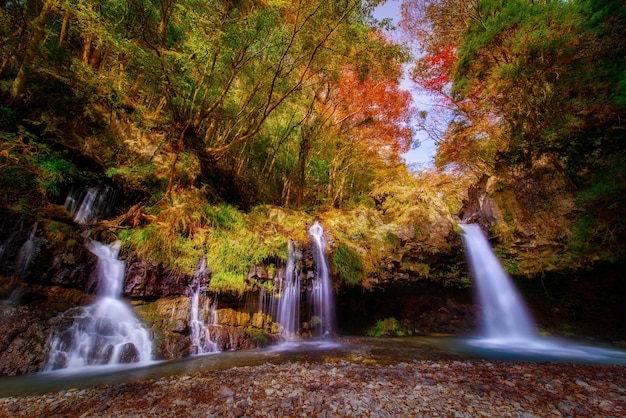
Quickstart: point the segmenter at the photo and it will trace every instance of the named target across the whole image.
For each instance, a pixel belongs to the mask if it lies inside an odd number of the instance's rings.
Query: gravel
[[[36,396],[0,398],[0,416],[93,417],[170,417],[178,416],[201,417],[342,417],[346,416],[385,417],[464,417],[497,416],[524,417],[575,416],[626,417],[626,366],[586,365],[563,363],[514,363],[478,361],[417,361],[392,365],[360,364],[330,359],[322,364],[302,362],[241,367],[128,383],[81,389],[72,389]]]

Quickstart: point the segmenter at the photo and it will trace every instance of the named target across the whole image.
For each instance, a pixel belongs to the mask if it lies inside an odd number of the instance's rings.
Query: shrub
[[[366,335],[377,338],[384,337],[406,337],[412,335],[412,331],[407,327],[401,324],[397,319],[393,317],[389,317],[389,318],[378,320],[374,326],[366,331]]]
[[[338,276],[343,282],[349,285],[355,285],[359,284],[364,274],[363,261],[359,254],[354,250],[345,244],[341,242],[338,247],[334,252],[333,263]]]

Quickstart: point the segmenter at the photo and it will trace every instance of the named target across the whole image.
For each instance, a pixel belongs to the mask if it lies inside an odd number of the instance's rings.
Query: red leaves
[[[342,73],[338,84],[337,105],[334,118],[337,124],[341,126],[342,130],[349,129],[352,142],[376,150],[387,158],[394,159],[404,152],[409,151],[412,138],[412,132],[409,126],[413,111],[410,93],[400,89],[396,81],[388,79],[374,79],[367,77],[361,79],[355,71],[346,68]]]
[[[451,76],[452,70],[456,62],[455,49],[452,44],[449,44],[438,53],[433,55],[427,55],[419,61],[422,62],[414,69],[413,76],[414,81],[422,86],[429,91],[437,93],[441,93],[445,87],[451,80]]]

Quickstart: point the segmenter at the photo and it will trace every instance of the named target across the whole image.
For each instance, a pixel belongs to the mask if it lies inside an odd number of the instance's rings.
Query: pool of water
[[[114,384],[164,378],[176,375],[190,375],[201,371],[220,370],[236,367],[254,366],[266,363],[277,364],[295,362],[321,363],[336,361],[347,361],[352,363],[389,365],[422,360],[436,361],[482,359],[513,361],[550,361],[613,364],[626,364],[626,352],[609,347],[594,346],[570,341],[559,341],[557,347],[555,340],[547,340],[547,346],[537,347],[520,345],[512,347],[506,344],[478,339],[463,339],[445,336],[417,336],[419,337],[378,339],[363,337],[346,337],[324,340],[299,340],[261,349],[223,352],[189,357],[183,360],[154,362],[140,366],[127,365],[86,367],[79,370],[60,370],[13,377],[0,377],[0,396],[39,394],[73,388],[85,388],[98,385]]]

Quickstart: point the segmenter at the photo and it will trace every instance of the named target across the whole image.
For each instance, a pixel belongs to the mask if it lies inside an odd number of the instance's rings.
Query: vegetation
[[[549,166],[552,172],[567,179],[569,190],[575,191],[580,212],[570,215],[576,223],[569,245],[571,252],[564,258],[577,264],[598,259],[618,259],[623,257],[623,247],[616,242],[626,239],[623,216],[624,181],[608,181],[608,175],[620,179],[626,163],[624,132],[626,70],[626,48],[622,40],[626,34],[626,9],[623,2],[590,0],[560,1],[442,0],[428,1],[406,0],[403,5],[402,27],[407,38],[417,43],[422,52],[413,68],[412,77],[425,91],[438,97],[442,109],[424,116],[423,123],[439,142],[436,163],[442,169],[453,169],[479,179],[485,174],[507,179],[513,188],[522,176],[510,173],[526,172],[529,179],[538,166]],[[521,218],[533,218],[555,198],[546,195],[541,205],[532,204],[517,220],[509,213],[507,223],[513,224]],[[443,115],[451,121],[444,129],[433,129],[431,122]],[[517,195],[518,202],[525,197]]]
[[[379,338],[384,337],[405,337],[410,336],[414,333],[406,326],[401,324],[397,319],[393,317],[389,317],[381,320],[378,320],[374,326],[366,331],[366,335],[373,337]]]
[[[205,255],[213,271],[212,289],[218,291],[244,292],[250,265],[285,263],[288,239],[307,242],[306,228],[316,216],[329,231],[334,273],[346,285],[362,284],[391,265],[410,272],[416,278],[466,284],[454,265],[444,272],[432,266],[434,258],[454,246],[454,215],[464,206],[468,187],[486,175],[502,178],[495,191],[506,197],[499,232],[506,243],[524,232],[519,223],[528,219],[562,231],[553,241],[565,249],[564,262],[582,266],[589,261],[622,259],[626,234],[624,221],[626,74],[626,9],[621,1],[404,0],[401,26],[407,45],[391,42],[384,32],[388,25],[371,17],[380,0],[314,1],[246,0],[241,1],[155,0],[135,1],[41,0],[0,4],[0,209],[18,217],[35,213],[42,217],[51,204],[60,204],[69,189],[102,181],[115,184],[128,197],[122,206],[129,212],[99,228],[123,241],[125,253],[149,259],[190,275],[199,256]],[[562,178],[578,204],[567,226],[550,220],[557,201],[547,187],[526,206],[517,203],[536,185],[514,184],[519,179],[532,179],[539,166]],[[416,126],[437,140],[436,168],[411,174],[402,162],[402,154],[410,148]],[[433,111],[417,111],[409,93],[399,88],[403,65],[411,61],[407,44],[420,48],[410,74],[425,92],[438,98]],[[504,251],[510,270],[524,272],[527,265]]]

